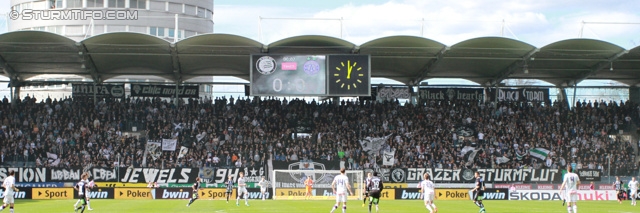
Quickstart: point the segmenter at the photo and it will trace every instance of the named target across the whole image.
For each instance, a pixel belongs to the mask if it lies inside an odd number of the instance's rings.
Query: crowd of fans
[[[101,100],[96,104],[90,99],[37,100],[27,97],[18,103],[11,103],[5,98],[0,105],[0,132],[1,158],[3,166],[72,167],[227,167],[260,166],[268,160],[283,161],[317,160],[340,161],[349,169],[378,168],[382,165],[381,153],[385,150],[395,150],[395,167],[420,167],[453,169],[464,168],[561,168],[573,163],[578,169],[598,169],[605,171],[611,165],[611,175],[638,175],[638,166],[635,157],[636,145],[622,140],[618,131],[635,131],[640,117],[640,105],[628,102],[578,102],[572,109],[562,102],[548,103],[485,103],[474,101],[427,101],[420,104],[402,104],[397,101],[342,101],[336,104],[329,100],[321,102],[266,97],[262,99],[209,98],[181,100],[177,103],[159,98],[129,98],[122,100]],[[165,151],[157,160],[145,152],[146,141],[178,138],[177,151]],[[386,138],[381,151],[366,152],[358,141],[367,138]],[[534,158],[530,152],[531,148],[544,148],[551,151],[546,159]],[[476,157],[471,159],[463,151],[470,147],[479,151]],[[189,152],[180,159],[178,150],[182,146],[189,147]],[[133,137],[129,135],[134,126],[142,135]]]

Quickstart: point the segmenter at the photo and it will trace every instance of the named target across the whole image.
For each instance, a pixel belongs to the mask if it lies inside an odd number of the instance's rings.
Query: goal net
[[[273,170],[272,178],[273,186],[273,199],[305,200],[306,191],[304,183],[308,176],[313,180],[311,199],[317,200],[324,199],[330,200],[335,198],[331,185],[335,177],[340,174],[340,170]],[[363,184],[364,180],[363,171],[359,171],[346,171],[346,174],[349,179],[349,183],[353,194],[349,194],[348,199],[350,200],[359,199],[359,200],[363,199]]]

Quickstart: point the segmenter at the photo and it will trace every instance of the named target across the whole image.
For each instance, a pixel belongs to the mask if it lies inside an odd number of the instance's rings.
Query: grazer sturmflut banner
[[[560,183],[562,180],[562,172],[557,169],[479,169],[475,170],[469,169],[442,169],[420,168],[408,168],[406,171],[406,181],[409,183],[416,183],[422,180],[422,175],[425,173],[429,173],[433,181],[453,183],[469,183],[474,182],[474,172],[478,171],[480,175],[486,182],[495,183],[526,182],[526,183],[537,182],[547,182]]]
[[[483,89],[479,88],[420,88],[419,91],[420,100],[453,101],[457,100],[472,101],[477,101],[484,100],[484,93]]]
[[[124,84],[103,84],[99,85],[87,84],[72,84],[72,95],[75,99],[75,97],[94,97],[94,91],[96,97],[101,98],[125,98],[125,93]]]
[[[488,95],[488,100],[494,100],[500,102],[520,102],[518,101],[527,102],[549,102],[549,89],[547,88],[542,89],[538,88],[505,89],[493,89],[489,88],[487,93]]]
[[[175,97],[176,93],[176,85],[158,85],[136,84],[131,84],[131,96],[138,97]],[[199,98],[199,86],[178,86],[177,89],[178,96],[182,98]]]

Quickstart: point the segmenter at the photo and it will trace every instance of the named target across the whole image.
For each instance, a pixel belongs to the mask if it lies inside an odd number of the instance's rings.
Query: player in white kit
[[[434,203],[435,198],[437,198],[437,196],[435,193],[435,187],[434,183],[430,180],[430,177],[428,173],[424,173],[423,178],[424,176],[424,180],[420,182],[421,183],[417,186],[422,189],[422,195],[424,199],[424,203],[426,207],[430,212],[431,213],[437,213],[437,208],[435,204]]]
[[[8,206],[10,207],[10,213],[14,213],[14,193],[19,191],[15,186],[15,176],[13,175],[16,173],[12,170],[9,171],[9,175],[5,178],[2,186],[5,188],[4,195],[4,201],[3,199],[4,204],[0,207],[0,211],[1,211]]]
[[[346,193],[347,189],[350,194],[353,194],[350,186],[348,177],[345,174],[345,169],[343,168],[340,170],[341,174],[335,177],[333,181],[331,187],[332,185],[333,192],[336,196],[336,203],[331,211],[331,213],[333,213],[338,207],[340,203],[343,203],[342,210],[343,213],[346,213],[347,195]]]
[[[248,201],[248,192],[246,188],[246,184],[243,172],[239,172],[239,177],[237,181],[238,185],[237,192],[237,200],[236,205],[239,206],[239,201],[241,196],[244,195],[245,205],[248,206],[249,206]]]
[[[562,184],[560,189],[560,193],[562,193],[562,191],[565,187],[566,186],[566,190],[564,193],[567,204],[567,209],[568,213],[572,213],[572,209],[573,209],[573,213],[577,213],[577,206],[578,194],[577,192],[580,181],[579,176],[575,173],[573,173],[573,169],[569,164],[567,167],[567,172],[564,177],[563,184]]]
[[[628,184],[628,186],[630,190],[631,205],[636,206],[636,199],[638,195],[638,182],[635,177],[632,177],[631,181]]]
[[[263,201],[265,200],[266,196],[266,191],[268,188],[268,181],[265,180],[265,177],[262,177],[261,181],[257,184],[260,186],[261,196]]]

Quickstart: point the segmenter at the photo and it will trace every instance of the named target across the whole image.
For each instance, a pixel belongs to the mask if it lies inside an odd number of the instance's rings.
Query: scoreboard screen
[[[251,55],[251,85],[250,90],[252,96],[286,96],[290,95],[301,96],[324,96],[327,94],[326,83],[327,75],[326,68],[327,64],[325,55]]]

